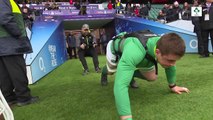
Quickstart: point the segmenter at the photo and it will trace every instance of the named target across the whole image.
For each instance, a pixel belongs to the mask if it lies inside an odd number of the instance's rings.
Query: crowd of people
[[[134,4],[131,2],[127,2],[125,6],[122,4],[120,0],[115,0],[114,4],[111,0],[109,0],[107,5],[107,9],[112,10],[110,9],[115,9],[116,11],[116,13],[121,13],[129,15],[132,15],[140,17],[148,17],[148,13],[151,8],[151,5],[149,1],[147,5],[143,4],[141,4],[141,6],[137,4],[134,3]]]
[[[158,21],[165,23],[175,21],[179,19],[187,20],[191,20],[191,9],[190,5],[186,2],[184,3],[182,9],[180,6],[178,2],[176,0],[173,5],[166,4],[165,3],[163,7],[159,12],[157,18]]]
[[[179,3],[176,1],[172,4],[164,4],[162,9],[158,11],[158,15],[156,15],[156,18],[152,18],[153,19],[157,21],[159,21],[163,23],[171,22],[180,19],[187,20],[191,20],[191,6],[186,1],[183,5],[183,7],[180,7]],[[116,0],[112,2],[112,0],[108,0],[107,9],[112,10],[110,9],[115,9],[116,11],[116,13],[120,13],[130,15],[136,16],[144,18],[150,18],[150,10],[152,9],[151,2],[148,0],[148,2],[146,5],[145,3],[139,4],[134,3],[130,2],[126,2],[125,5],[122,2],[121,4],[121,0]],[[87,9],[86,7],[88,3],[84,2],[80,3],[79,1],[74,1],[73,3],[72,1],[72,6],[76,7],[77,10],[81,10],[79,11],[79,15],[86,15],[87,13]],[[58,4],[55,2],[51,2],[51,4],[47,1],[44,6],[44,10],[59,10],[59,4]],[[29,3],[29,4],[32,2],[26,1],[25,0],[24,4]],[[152,8],[157,10],[160,8]],[[130,1],[132,0],[128,0]]]
[[[144,18],[151,18],[149,12],[150,12],[151,9],[154,9],[159,10],[158,13],[158,15],[156,15],[156,18],[152,18],[153,19],[162,23],[165,23],[174,21],[180,19],[187,20],[191,20],[191,7],[188,2],[184,2],[183,7],[180,7],[179,3],[176,1],[172,4],[164,4],[162,9],[160,10],[158,9],[160,8],[152,8],[151,2],[147,1],[149,2],[147,4],[141,3],[143,4],[137,4],[129,2],[127,2],[125,6],[122,5],[119,0],[116,0],[113,4],[111,0],[109,0],[107,7],[107,9],[115,9],[121,12],[117,12],[117,13],[121,13],[129,15],[136,16]]]

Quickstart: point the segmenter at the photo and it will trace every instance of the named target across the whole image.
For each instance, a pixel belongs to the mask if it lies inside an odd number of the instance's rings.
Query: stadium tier
[[[181,25],[186,26],[181,23],[178,28],[174,25],[170,25],[164,24],[154,21],[132,16],[128,16],[121,14],[115,14],[115,10],[101,10],[89,9],[86,15],[78,15],[79,10],[55,10],[43,11],[43,15],[39,16],[35,21],[33,27],[31,37],[31,41],[34,52],[30,54],[26,55],[26,59],[27,69],[30,84],[34,83],[60,65],[64,63],[67,59],[66,43],[65,39],[64,30],[66,29],[73,30],[80,29],[83,23],[89,23],[92,29],[100,28],[104,26],[110,22],[114,22],[116,34],[125,31],[130,32],[132,31],[148,29],[155,33],[160,35],[171,32],[175,32],[185,39],[186,47],[186,53],[197,53],[197,39],[196,34],[191,31],[182,29]],[[211,47],[209,51],[212,51]]]

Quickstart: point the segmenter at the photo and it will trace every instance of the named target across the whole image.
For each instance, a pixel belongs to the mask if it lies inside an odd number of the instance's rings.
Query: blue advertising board
[[[33,53],[27,55],[26,60],[27,69],[29,81],[30,84],[34,83],[44,76],[63,63],[67,60],[67,54],[65,41],[64,34],[63,25],[61,21],[49,21],[43,22],[45,21],[41,22],[36,22],[36,24],[33,30],[31,42],[33,49]]]
[[[181,36],[185,41],[186,47],[186,53],[197,53],[198,49],[197,51],[198,44],[196,34],[192,32],[184,30],[179,28],[173,27],[163,24],[153,21],[148,20],[141,18],[130,16],[116,16],[115,21],[115,26],[116,34],[117,34],[124,31],[129,32],[140,30],[143,30],[148,29],[155,33],[155,34],[162,35],[167,33],[174,32]],[[209,50],[212,51],[212,49],[209,45]]]

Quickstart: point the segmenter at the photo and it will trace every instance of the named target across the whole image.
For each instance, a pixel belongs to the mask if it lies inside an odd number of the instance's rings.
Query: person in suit
[[[211,40],[212,45],[213,47],[213,0],[205,0],[203,4],[202,5],[202,17],[200,19],[201,31],[202,37],[202,41],[204,49],[203,52],[200,57],[203,58],[209,57],[209,49],[208,51],[209,43],[209,35]]]
[[[194,26],[194,32],[196,33],[198,42],[198,53],[201,57],[204,50],[204,48],[202,42],[201,26],[200,23],[200,17],[191,17],[192,23]],[[195,0],[193,4],[193,7],[199,7],[200,5],[201,4],[197,1],[199,0]]]

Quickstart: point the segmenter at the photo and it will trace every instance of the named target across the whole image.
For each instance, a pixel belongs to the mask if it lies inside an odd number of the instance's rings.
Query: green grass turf
[[[109,85],[103,88],[100,84],[100,73],[95,73],[91,57],[87,59],[90,72],[87,76],[82,76],[82,68],[78,59],[69,60],[36,83],[30,86],[33,95],[37,95],[41,98],[38,103],[22,107],[13,107],[13,109],[15,120],[119,120],[115,106],[113,92],[113,86],[114,76],[109,76]],[[136,79],[136,80],[139,85],[140,89],[129,89],[132,111],[135,120],[212,120],[213,118],[213,65],[213,57],[205,58],[198,58],[198,55],[194,54],[186,54],[181,60],[177,62],[177,85],[188,87],[190,90],[189,94],[178,95],[170,92],[165,76],[164,70],[159,66],[159,76],[157,81],[153,82],[148,82],[144,80]],[[106,63],[105,56],[99,56],[100,65],[101,67]]]

